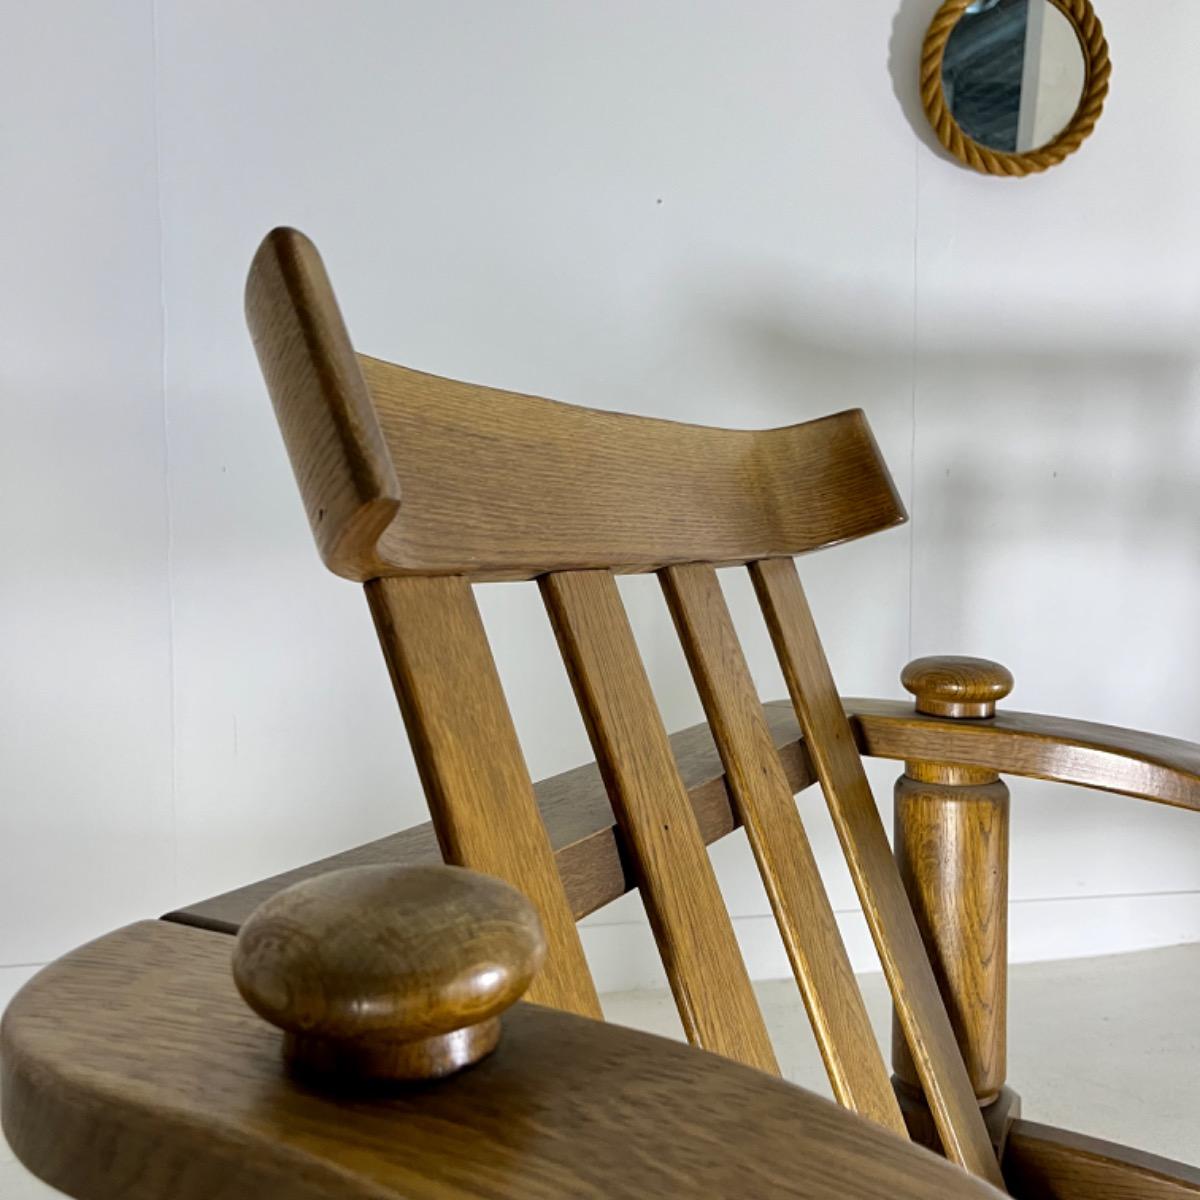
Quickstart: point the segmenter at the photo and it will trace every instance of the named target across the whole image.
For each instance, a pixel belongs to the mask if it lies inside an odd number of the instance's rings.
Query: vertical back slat
[[[726,772],[727,782],[752,847],[836,1097],[846,1106],[905,1137],[906,1128],[814,858],[714,569],[707,563],[665,568],[659,576]]]
[[[627,848],[688,1038],[702,1047],[767,1071],[779,1071],[764,1023],[683,784],[612,574],[606,570],[551,574],[542,579],[543,594]]]
[[[750,564],[750,570],[796,712],[893,995],[895,1009],[906,1037],[948,1158],[1003,1189],[1002,1177],[911,909],[848,722],[843,709],[793,560],[773,559]]]
[[[365,588],[405,720],[445,861],[504,878],[524,892],[539,907],[550,953],[527,993],[527,999],[599,1019],[600,1005],[536,800],[470,584],[462,576],[376,579]]]

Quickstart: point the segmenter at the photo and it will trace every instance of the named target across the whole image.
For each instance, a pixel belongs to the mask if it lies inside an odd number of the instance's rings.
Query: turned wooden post
[[[1009,792],[995,771],[966,765],[909,760],[895,787],[895,855],[974,1089],[995,1143],[1001,1143],[1008,1123],[1017,1113],[1018,1097],[1005,1087],[1006,1050],[1007,897]],[[916,696],[917,712],[954,719],[985,721],[994,716],[996,702],[1010,693],[1014,679],[1001,664],[980,659],[940,656],[913,660],[902,673],[902,685]],[[936,1147],[937,1139],[909,1050],[895,1017],[893,1021],[894,1084],[913,1138]]]
[[[283,1057],[290,1069],[342,1086],[358,1081],[428,1080],[448,1075],[481,1059],[496,1047],[500,1034],[500,1014],[522,996],[545,956],[546,943],[536,910],[523,894],[498,879],[453,866],[366,866],[336,871],[298,883],[267,900],[243,925],[234,948],[233,978],[244,999],[260,1016],[283,1030]]]

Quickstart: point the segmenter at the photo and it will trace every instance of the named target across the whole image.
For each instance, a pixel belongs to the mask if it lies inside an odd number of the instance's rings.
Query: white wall
[[[4,4],[0,60],[0,379],[5,426],[0,455],[0,1005],[30,968],[120,920],[158,908],[175,889],[171,735],[172,694],[162,365],[163,331],[156,168],[154,64],[150,5]]]
[[[732,425],[786,423],[861,403],[915,516],[912,525],[802,564],[843,692],[892,695],[909,654],[939,651],[996,655],[1018,675],[1014,704],[1200,736],[1196,625],[1200,424],[1191,344],[1200,316],[1200,249],[1191,212],[1200,166],[1186,123],[1200,93],[1184,49],[1200,34],[1200,9],[1163,0],[1155,23],[1116,3],[1104,12],[1116,64],[1113,96],[1092,140],[1066,166],[1029,181],[986,180],[943,160],[920,129],[911,74],[933,0],[758,3],[306,3],[160,2],[104,15],[79,2],[33,9],[11,3],[0,98],[22,120],[5,128],[3,214],[21,236],[4,246],[2,361],[9,404],[4,612],[4,839],[0,846],[0,963],[44,961],[88,935],[424,819],[412,763],[359,590],[321,569],[241,321],[240,285],[255,243],[272,224],[297,224],[321,246],[359,348],[424,369],[598,406]],[[1190,813],[1014,783],[1014,954],[1020,958],[1104,951],[1200,937],[1200,827]],[[527,584],[484,588],[484,615],[535,776],[591,757],[535,593]],[[622,581],[669,726],[698,719],[699,708],[653,579]],[[733,838],[714,852],[755,971],[787,971],[744,845]],[[657,977],[635,898],[590,922],[588,948],[611,986]],[[871,961],[820,799],[800,801],[860,964]],[[725,576],[763,692],[783,694],[745,579]],[[884,805],[896,767],[880,763],[871,772]]]

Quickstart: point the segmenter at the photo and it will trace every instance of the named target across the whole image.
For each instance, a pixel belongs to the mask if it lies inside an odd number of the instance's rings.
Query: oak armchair
[[[911,1136],[988,1184],[1024,1198],[1200,1197],[1200,1170],[1022,1119],[1004,1067],[1008,794],[1002,773],[1058,780],[1189,808],[1200,808],[1200,748],[1167,738],[996,708],[1013,684],[1001,665],[964,658],[918,659],[902,676],[917,703],[839,698],[792,559],[907,519],[861,411],[767,432],[718,430],[590,410],[437,378],[354,353],[319,256],[302,234],[279,228],[258,249],[247,285],[247,317],[318,547],[328,568],[364,586],[429,801],[431,823],[168,914],[152,935],[185,976],[189,957],[163,930],[225,941],[267,906],[341,869],[459,865],[509,882],[533,902],[546,936],[546,960],[529,985],[528,1000],[567,1015],[539,1020],[592,1024],[602,1015],[574,922],[635,887],[641,892],[689,1041],[722,1059],[695,1054],[696,1071],[778,1070],[704,845],[745,826],[834,1090],[873,1156]],[[535,785],[529,778],[472,593],[475,583],[537,578],[597,761]],[[892,1072],[879,1053],[793,798],[814,783],[822,786],[894,999]],[[708,720],[668,737],[655,705],[613,577],[634,570],[658,575]],[[738,643],[714,568],[748,568],[788,687],[789,700],[761,704]],[[863,772],[862,754],[900,760],[893,853]],[[647,1038],[626,1049],[653,1062],[667,1051]],[[208,971],[219,953],[208,940],[191,965]],[[787,1089],[776,1082],[756,1111],[765,1114]],[[643,1038],[613,1029],[596,1039]]]

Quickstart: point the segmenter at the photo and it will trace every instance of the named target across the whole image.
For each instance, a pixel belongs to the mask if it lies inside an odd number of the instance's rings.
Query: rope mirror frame
[[[1017,153],[995,150],[971,139],[954,120],[945,98],[942,82],[943,55],[950,35],[972,0],[944,0],[929,26],[923,46],[920,70],[920,91],[924,111],[942,146],[960,162],[982,173],[1020,178],[1058,164],[1078,149],[1092,131],[1100,115],[1109,87],[1111,67],[1108,45],[1090,0],[1048,0],[1068,18],[1076,32],[1085,61],[1084,85],[1079,103],[1070,122],[1051,142],[1035,150]]]

